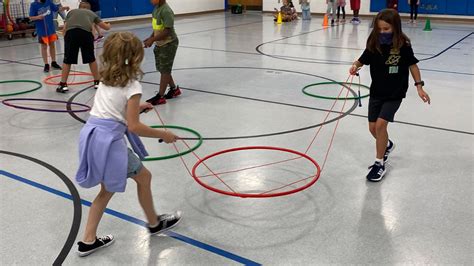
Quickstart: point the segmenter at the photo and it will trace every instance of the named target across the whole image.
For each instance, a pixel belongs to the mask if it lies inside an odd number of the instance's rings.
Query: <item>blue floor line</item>
[[[199,241],[177,233],[175,232],[169,231],[164,234],[175,239],[204,250],[226,258],[237,262],[246,265],[261,265],[261,264],[232,253]],[[2,175],[10,178],[24,183],[69,200],[73,200],[71,195],[47,186],[16,175],[2,170],[0,170],[0,175]],[[106,208],[105,213],[146,228],[146,222],[137,218],[128,215],[108,208]],[[90,208],[91,202],[86,200],[81,199],[81,204]]]

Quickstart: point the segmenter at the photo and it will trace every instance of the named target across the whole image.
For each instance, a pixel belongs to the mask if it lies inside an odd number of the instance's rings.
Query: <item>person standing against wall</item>
[[[299,0],[299,4],[301,5],[302,15],[302,19],[305,20],[311,20],[310,2],[310,0]]]
[[[361,22],[359,18],[359,13],[361,2],[361,0],[350,0],[351,11],[352,9],[353,11],[353,19],[351,21],[352,24],[360,24]]]
[[[418,8],[420,4],[420,0],[408,0],[408,4],[410,5],[410,23],[416,23],[417,21],[418,12]]]
[[[398,11],[398,0],[386,0],[386,8],[388,8],[393,9]]]
[[[337,0],[337,22],[345,23],[345,14],[346,16],[345,10],[346,0]],[[342,20],[340,20],[340,15],[342,9]]]

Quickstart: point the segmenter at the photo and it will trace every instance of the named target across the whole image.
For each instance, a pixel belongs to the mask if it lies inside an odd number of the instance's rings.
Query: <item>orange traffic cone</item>
[[[328,16],[329,15],[325,14],[323,19],[323,23],[322,26],[325,27],[329,26],[328,21]]]
[[[282,17],[281,12],[278,12],[277,20],[277,24],[282,24]]]

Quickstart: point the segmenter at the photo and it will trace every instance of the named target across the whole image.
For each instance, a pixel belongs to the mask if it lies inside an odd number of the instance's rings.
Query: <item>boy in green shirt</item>
[[[170,99],[179,96],[181,93],[180,89],[175,84],[171,74],[175,56],[179,43],[178,38],[174,29],[174,13],[165,0],[149,0],[155,7],[152,14],[153,19],[152,22],[153,31],[150,37],[143,41],[145,48],[149,48],[155,43],[154,51],[156,68],[161,74],[159,93],[146,101],[154,105],[162,104],[166,104],[166,99]],[[165,94],[168,84],[170,87],[169,91]]]

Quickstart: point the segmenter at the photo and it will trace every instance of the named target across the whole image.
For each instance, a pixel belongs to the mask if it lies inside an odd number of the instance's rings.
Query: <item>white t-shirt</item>
[[[131,82],[125,87],[113,87],[107,86],[101,82],[99,85],[95,95],[94,102],[93,106],[90,112],[91,115],[97,117],[97,118],[112,119],[127,123],[126,119],[127,105],[128,100],[134,95],[138,94],[142,94],[142,85],[136,80]]]

